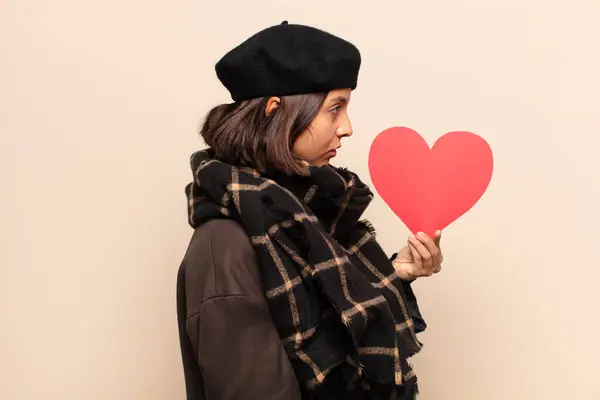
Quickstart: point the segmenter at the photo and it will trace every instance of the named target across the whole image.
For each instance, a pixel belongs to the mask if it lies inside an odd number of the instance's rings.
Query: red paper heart
[[[378,135],[371,145],[369,156],[369,168],[372,181],[378,193],[412,233],[422,231],[432,236],[437,229],[443,229],[471,209],[485,192],[491,179],[493,168],[493,158],[491,148],[484,139],[472,133],[463,131],[450,132],[439,138],[431,149],[423,138],[416,131],[403,127],[394,127],[385,130]]]

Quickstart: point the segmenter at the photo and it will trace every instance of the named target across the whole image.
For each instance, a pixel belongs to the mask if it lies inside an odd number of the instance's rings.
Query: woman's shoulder
[[[201,247],[209,245],[211,249],[219,251],[225,248],[228,252],[233,251],[240,252],[253,251],[250,239],[240,223],[232,219],[226,218],[221,218],[208,221],[197,227],[195,230],[189,246],[198,245]]]
[[[219,296],[241,295],[250,297],[264,296],[261,285],[260,274],[255,252],[250,239],[241,225],[236,221],[229,219],[216,219],[207,222],[196,228],[191,239],[182,264],[185,269],[186,286],[197,292],[201,291],[202,301]]]

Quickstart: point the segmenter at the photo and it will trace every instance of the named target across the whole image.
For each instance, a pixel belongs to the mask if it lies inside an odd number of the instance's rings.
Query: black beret
[[[317,28],[295,24],[289,24],[285,20],[282,24],[269,27],[255,34],[230,51],[219,60],[215,67],[218,78],[230,93],[233,100],[238,101],[254,98],[262,97],[325,92],[335,89],[348,88],[352,90],[356,88],[361,59],[360,53],[354,45],[347,41]]]

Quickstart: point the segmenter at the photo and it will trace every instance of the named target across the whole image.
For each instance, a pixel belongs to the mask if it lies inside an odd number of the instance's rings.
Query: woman
[[[311,27],[284,23],[257,33],[225,55],[216,65],[217,74],[235,102],[215,107],[207,114],[200,133],[210,148],[193,154],[191,162],[194,179],[187,187],[189,223],[195,230],[178,274],[178,309],[180,336],[188,400],[275,399],[414,399],[417,393],[416,376],[407,360],[422,347],[415,335],[426,328],[409,284],[416,278],[437,273],[441,269],[440,232],[433,239],[424,234],[409,237],[408,244],[390,260],[376,242],[373,227],[360,218],[374,194],[353,172],[329,165],[343,139],[353,134],[347,111],[352,90],[356,88],[361,58],[355,46],[340,38]]]

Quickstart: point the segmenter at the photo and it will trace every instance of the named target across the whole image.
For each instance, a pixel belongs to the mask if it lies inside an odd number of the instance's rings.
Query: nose
[[[352,135],[353,131],[351,123],[348,117],[346,117],[342,123],[338,126],[337,133],[338,137],[342,138],[343,137],[348,137]]]

